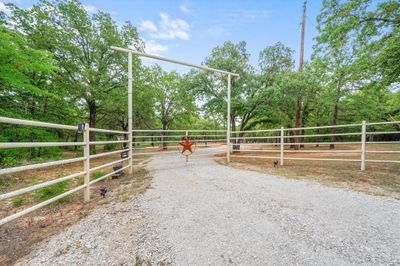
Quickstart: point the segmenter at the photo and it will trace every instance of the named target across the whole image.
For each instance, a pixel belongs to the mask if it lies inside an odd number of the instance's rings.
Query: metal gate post
[[[84,127],[83,136],[85,144],[84,149],[84,155],[85,159],[84,164],[84,169],[85,173],[84,178],[84,182],[85,186],[84,191],[84,202],[86,202],[90,201],[90,136],[89,138],[90,134],[89,124],[87,122]]]
[[[283,166],[284,162],[284,127],[281,127],[281,131],[279,132],[281,132],[280,141],[280,165]]]
[[[365,169],[366,150],[366,121],[362,121],[361,144],[361,171],[364,171]]]
[[[133,131],[132,133],[133,128],[132,123],[133,125],[132,116],[133,109],[132,104],[133,106],[132,100],[133,102],[132,95],[132,54],[130,51],[128,54],[128,125],[129,155],[129,174],[132,174],[133,170],[133,151],[132,153],[133,145],[132,141],[133,139]]]
[[[228,74],[228,78],[227,97],[227,132],[226,141],[227,145],[226,150],[226,155],[227,163],[230,163],[230,149],[231,145],[230,140],[230,126],[231,120],[230,122],[231,96],[231,74]],[[233,130],[235,130],[234,128]]]

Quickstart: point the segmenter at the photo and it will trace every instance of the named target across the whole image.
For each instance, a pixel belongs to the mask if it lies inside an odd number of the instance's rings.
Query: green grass
[[[36,183],[40,182],[40,179],[36,176],[22,177],[22,175],[18,175],[12,176],[1,176],[0,179],[0,190],[6,190],[15,189],[20,187],[24,187],[36,184]]]
[[[23,196],[21,196],[17,198],[12,201],[12,205],[15,207],[17,207],[21,206],[26,202],[26,198]]]
[[[102,171],[96,171],[91,174],[91,179],[94,180],[95,180],[107,174],[106,172]]]
[[[41,189],[36,192],[36,195],[39,201],[44,201],[48,200],[65,192],[69,189],[71,183],[67,180]],[[59,203],[71,200],[73,197],[73,195],[69,195],[60,199],[55,202],[56,204]]]

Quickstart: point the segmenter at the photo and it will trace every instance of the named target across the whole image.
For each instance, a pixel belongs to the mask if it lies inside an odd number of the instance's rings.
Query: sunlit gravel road
[[[384,197],[378,197],[342,189],[332,188],[309,182],[295,180],[222,166],[208,156],[193,157],[188,163],[174,153],[152,157],[146,165],[153,178],[153,185],[145,194],[122,203],[113,204],[97,210],[87,218],[51,239],[23,261],[28,265],[71,264],[132,265],[137,260],[178,265],[294,265],[340,265],[369,264],[400,265],[400,201]],[[198,156],[211,150],[197,151]]]

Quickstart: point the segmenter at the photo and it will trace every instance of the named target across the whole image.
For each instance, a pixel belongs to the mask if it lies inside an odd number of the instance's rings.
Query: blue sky
[[[147,46],[146,51],[160,55],[193,63],[200,64],[213,48],[228,40],[238,42],[242,40],[246,41],[251,57],[250,61],[252,65],[257,66],[258,56],[262,49],[279,41],[283,43],[296,51],[295,57],[297,62],[299,57],[298,52],[300,44],[300,25],[303,0],[230,0],[205,0],[201,1],[187,0],[135,0],[131,1],[123,0],[104,1],[84,0],[83,3],[88,12],[93,13],[99,9],[110,13],[114,19],[119,23],[129,20],[138,28],[140,35],[145,41]],[[306,59],[310,58],[312,52],[313,38],[317,35],[316,24],[316,18],[321,7],[321,0],[309,0],[307,10],[305,53]],[[17,5],[26,8],[31,6],[37,1],[23,0],[13,0]],[[161,65],[167,70],[177,69],[181,72],[185,72],[186,68],[180,67],[165,63]],[[4,9],[2,2],[6,1],[0,0],[0,10]],[[147,60],[145,64],[151,64]]]

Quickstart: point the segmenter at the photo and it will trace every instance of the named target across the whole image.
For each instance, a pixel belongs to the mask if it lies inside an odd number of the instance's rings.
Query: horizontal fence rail
[[[72,146],[82,146],[86,144],[83,142],[43,142],[37,143],[39,142],[33,143],[28,143],[18,142],[20,143],[13,142],[10,142],[6,143],[0,143],[0,149],[11,148],[25,148],[44,147],[53,147]]]
[[[79,158],[68,159],[62,160],[49,162],[36,164],[29,165],[2,169],[0,171],[0,175],[12,174],[15,173],[30,170],[55,166],[73,163],[76,162],[83,161],[85,160],[84,156]]]
[[[74,193],[83,190],[85,203],[90,200],[90,186],[126,169],[132,169],[133,156],[144,155],[152,155],[162,153],[173,153],[177,154],[177,151],[149,152],[149,149],[158,148],[154,146],[140,147],[140,145],[147,144],[156,144],[160,147],[171,144],[176,144],[184,139],[188,134],[192,140],[198,143],[217,143],[226,141],[226,130],[133,130],[133,132],[95,128],[90,128],[88,124],[77,126],[66,125],[4,117],[0,117],[0,123],[12,125],[39,127],[53,129],[71,130],[82,135],[83,141],[67,142],[4,142],[0,143],[0,149],[36,148],[57,147],[83,147],[83,156],[81,157],[32,164],[0,169],[0,175],[8,175],[26,171],[75,163],[79,162],[83,162],[83,171],[15,190],[0,194],[0,200],[6,200],[27,193],[31,192],[66,181],[73,180],[77,178],[83,178],[84,183],[52,198],[17,212],[0,220],[0,226],[5,224]],[[90,154],[90,148],[95,145],[120,145],[124,148],[111,151],[94,154]],[[91,166],[91,160],[98,158],[115,155],[121,154],[121,159],[95,166]],[[106,168],[111,167],[120,163],[123,167],[103,175],[91,181],[91,173]],[[109,136],[113,135],[117,135],[117,140],[90,140],[89,136],[89,132],[103,133]],[[219,153],[218,151],[213,152],[213,148],[207,148],[208,153],[198,155],[198,157]],[[133,145],[132,150],[134,153],[126,158],[122,158],[123,153],[130,154],[129,144]]]
[[[272,129],[264,130],[232,131],[231,136],[230,149],[231,157],[236,158],[252,158],[275,159],[280,160],[280,165],[284,165],[284,160],[326,161],[360,162],[360,169],[365,170],[366,162],[377,163],[400,163],[400,158],[394,160],[390,159],[367,159],[366,154],[400,154],[400,150],[367,150],[368,145],[381,144],[400,144],[400,141],[373,141],[376,136],[396,136],[400,140],[400,121],[380,122],[368,123],[364,121],[359,124],[334,125],[309,127],[289,128]],[[334,150],[336,149],[325,150],[317,149],[314,150],[301,148],[312,146],[321,147],[339,145],[359,145],[359,148],[347,150],[343,149]],[[329,153],[337,155],[341,154],[356,155],[360,158],[329,158],[307,157],[306,153],[311,154],[319,154],[329,155]],[[280,155],[278,156],[266,156],[261,153],[270,153]],[[377,130],[375,126],[387,126],[384,130]],[[346,130],[351,132],[335,132],[337,129]],[[324,130],[331,130],[331,133],[319,133]],[[299,156],[293,157],[284,154],[299,154]],[[315,141],[315,138],[320,139],[326,139],[323,141]],[[338,138],[344,138],[344,141],[338,141]],[[304,133],[307,131],[314,131],[314,133]],[[314,141],[304,141],[307,139],[314,139]],[[329,137],[331,141],[325,141]],[[288,149],[288,146],[295,149]],[[366,140],[369,136],[370,141]],[[261,147],[270,147],[265,149]],[[397,129],[393,128],[397,125]],[[393,129],[388,130],[388,127]],[[254,153],[257,155],[250,155]],[[277,147],[274,149],[270,148]]]
[[[132,131],[135,132],[190,132],[188,133],[193,132],[226,132],[226,129],[222,130],[189,130],[191,129],[185,130],[174,130],[166,129],[168,130],[156,129],[136,129]]]
[[[0,142],[0,149],[36,148],[57,147],[82,147],[83,157],[51,161],[0,169],[0,175],[6,175],[18,173],[25,171],[81,162],[83,163],[83,170],[63,177],[0,194],[0,200],[5,200],[65,181],[83,178],[84,183],[61,194],[4,218],[0,219],[0,226],[78,191],[83,190],[85,202],[90,200],[90,186],[126,169],[131,169],[134,156],[163,154],[174,156],[179,150],[167,150],[182,141],[189,135],[191,141],[207,146],[207,148],[197,147],[207,152],[192,155],[199,158],[223,153],[220,144],[227,148],[227,161],[230,157],[235,158],[276,159],[283,165],[285,160],[324,161],[332,161],[355,162],[360,163],[361,170],[365,170],[366,163],[400,163],[400,159],[377,159],[367,158],[367,154],[390,154],[395,156],[400,154],[400,150],[392,150],[389,145],[387,150],[368,150],[369,145],[394,144],[400,144],[396,134],[400,134],[398,121],[337,125],[293,128],[287,128],[256,130],[228,131],[226,129],[204,130],[197,129],[185,130],[139,129],[130,132],[125,131],[91,128],[87,124],[76,126],[58,124],[10,118],[0,116],[0,123],[12,125],[38,127],[53,129],[71,130],[82,135],[83,141],[67,142]],[[121,159],[95,166],[91,166],[92,159],[121,154]],[[122,164],[122,168],[108,173],[91,181],[91,173],[106,168],[111,167],[117,164]],[[96,154],[90,154],[90,148],[95,145],[109,145],[113,147],[120,146],[122,148]],[[89,136],[90,132],[106,134],[107,138],[98,140],[90,140]],[[318,153],[329,156],[330,152],[336,158],[314,158]],[[339,145],[339,149],[322,150],[331,145]],[[341,154],[346,155],[351,158],[337,158]],[[313,149],[309,146],[318,146],[322,149]],[[346,145],[355,145],[351,149],[347,149]],[[116,135],[117,140],[109,138]],[[125,159],[122,154],[128,154]],[[376,129],[384,126],[382,130]]]
[[[74,126],[11,118],[4,117],[0,117],[0,123],[22,126],[42,127],[52,129],[72,130],[83,135],[83,142],[6,142],[0,143],[0,149],[35,148],[76,146],[83,147],[84,153],[83,157],[52,161],[8,168],[0,169],[0,175],[6,175],[13,174],[29,170],[51,167],[79,162],[84,162],[83,171],[37,184],[27,187],[4,193],[0,195],[0,200],[5,200],[11,198],[40,189],[62,182],[72,180],[79,177],[84,177],[84,184],[80,185],[54,197],[18,212],[9,216],[5,217],[0,220],[0,226],[12,221],[22,216],[30,213],[60,199],[83,189],[85,202],[90,200],[90,185],[91,185],[132,166],[132,157],[130,157],[93,167],[90,166],[90,160],[93,159],[118,154],[129,151],[129,149],[123,149],[97,154],[90,155],[90,146],[96,145],[123,144],[129,143],[129,140],[117,139],[119,140],[93,141],[89,141],[89,132],[105,133],[109,135],[116,134],[125,137],[126,135],[130,136],[131,132],[94,128],[90,128],[88,124],[84,125],[82,132],[78,132],[80,126]],[[104,175],[94,180],[90,180],[90,173],[97,170],[113,166],[118,163],[123,163],[129,161],[128,165]]]
[[[216,148],[208,147],[207,144],[218,145],[222,145],[227,148],[226,142],[226,130],[217,129],[215,130],[202,130],[191,130],[133,130],[134,140],[133,152],[132,156],[159,155],[170,156],[168,157],[176,156],[180,154],[177,146],[179,142],[183,142],[187,136],[189,137],[191,142],[198,144],[196,150],[202,150],[202,154],[197,154],[193,153],[189,158],[200,158],[223,153],[220,147]],[[204,147],[198,146],[204,143]],[[171,148],[175,150],[170,151]],[[221,134],[223,131],[225,134]],[[208,151],[205,154],[204,151]]]

